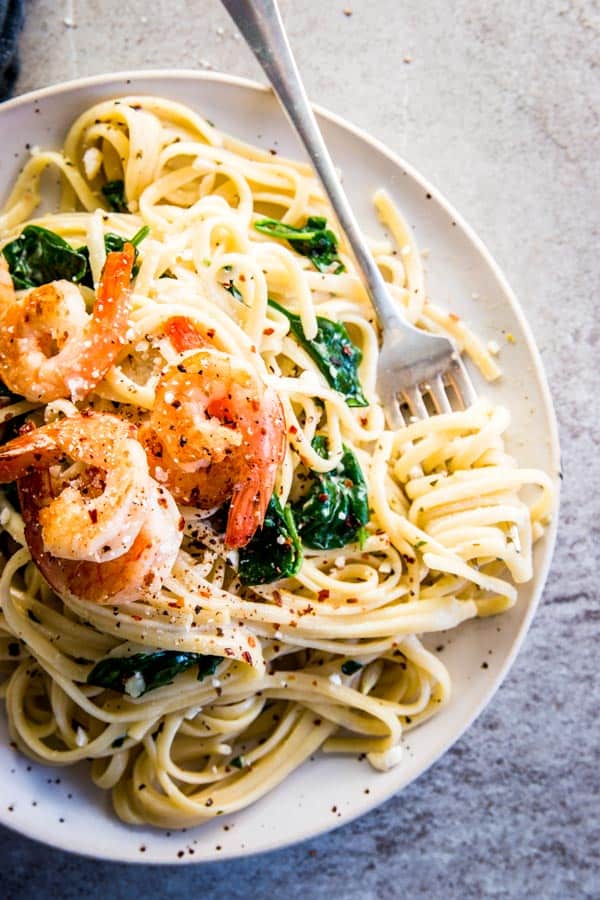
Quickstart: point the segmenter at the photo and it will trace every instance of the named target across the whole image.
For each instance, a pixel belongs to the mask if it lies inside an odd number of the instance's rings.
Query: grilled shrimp
[[[212,348],[191,349],[205,340],[198,332],[194,340],[194,326],[184,327],[181,320],[169,320],[166,330],[178,351],[185,350],[179,363],[168,366],[163,372],[157,387],[155,403],[149,422],[140,429],[140,440],[146,447],[151,471],[155,478],[166,485],[179,502],[205,508],[219,505],[231,498],[225,540],[227,547],[234,548],[245,546],[262,523],[273,491],[277,470],[285,451],[285,424],[281,403],[275,391],[262,383],[258,377],[228,354]]]
[[[129,290],[134,254],[133,245],[126,243],[122,251],[108,253],[91,316],[87,314],[83,297],[78,287],[69,281],[60,280],[33,289],[22,298],[17,298],[4,257],[0,256],[0,375],[9,388],[29,400],[46,403],[60,398],[83,399],[101,380],[113,364],[124,341],[129,307]]]
[[[56,593],[68,600],[69,596],[97,603],[115,605],[156,596],[171,571],[181,544],[183,523],[174,499],[166,489],[149,479],[147,512],[140,529],[130,549],[118,558],[101,563],[60,558],[49,553],[45,546],[40,515],[46,508],[42,505],[53,497],[49,470],[31,470],[19,480],[18,484],[27,544],[38,567]]]
[[[120,603],[156,593],[171,570],[181,543],[181,522],[177,506],[171,495],[150,476],[144,450],[135,438],[135,429],[116,416],[87,412],[20,435],[0,449],[0,483],[17,479],[25,527],[26,540],[36,562],[49,583],[62,596],[71,595],[98,602]],[[71,462],[66,470],[56,464],[66,458]]]

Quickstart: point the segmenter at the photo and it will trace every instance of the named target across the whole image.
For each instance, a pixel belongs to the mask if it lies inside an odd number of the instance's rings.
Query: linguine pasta
[[[0,216],[0,239],[4,248],[30,223],[53,231],[74,247],[87,246],[94,284],[99,281],[106,257],[105,236],[109,231],[129,240],[146,225],[150,231],[141,243],[126,336],[116,361],[95,389],[83,399],[38,403],[13,396],[0,411],[0,422],[52,422],[87,408],[143,424],[153,407],[160,371],[179,357],[163,333],[166,321],[183,317],[278,393],[285,414],[286,450],[274,489],[281,507],[296,509],[308,479],[335,472],[349,450],[363,474],[368,498],[368,521],[344,547],[305,547],[297,573],[252,585],[240,579],[240,551],[225,547],[221,512],[180,505],[186,531],[175,563],[157,596],[112,605],[96,603],[74,593],[59,597],[44,580],[28,548],[17,503],[9,490],[0,495],[3,565],[0,581],[0,694],[5,700],[11,737],[26,755],[50,765],[71,765],[88,758],[94,784],[111,791],[115,811],[124,822],[184,827],[245,807],[275,786],[315,751],[366,755],[373,766],[384,771],[400,761],[403,733],[433,715],[450,698],[451,682],[443,663],[422,645],[421,636],[455,627],[474,617],[501,613],[517,602],[517,585],[532,577],[532,544],[542,536],[553,507],[553,485],[545,472],[519,468],[503,447],[510,413],[482,398],[470,409],[411,422],[397,432],[388,429],[376,392],[378,325],[342,235],[337,235],[337,261],[320,269],[288,241],[254,227],[267,218],[300,228],[312,217],[332,216],[311,168],[271,155],[222,133],[187,107],[145,95],[103,102],[85,111],[71,127],[61,151],[36,150],[23,169]],[[407,226],[385,192],[377,192],[374,203],[391,239],[370,242],[394,298],[413,324],[452,336],[489,381],[500,375],[494,359],[463,321],[432,304],[426,294],[420,255]],[[139,676],[118,691],[87,681],[97,663],[162,650],[213,658],[203,673],[192,664],[150,691]],[[357,371],[366,405],[350,406],[306,348],[318,335],[319,319],[343,324],[362,357]],[[60,211],[34,217],[43,193],[41,179],[47,168],[61,175]],[[103,187],[121,183],[125,205],[118,212]],[[297,315],[305,340],[297,340],[286,312]],[[319,452],[316,436],[326,440],[327,453]]]

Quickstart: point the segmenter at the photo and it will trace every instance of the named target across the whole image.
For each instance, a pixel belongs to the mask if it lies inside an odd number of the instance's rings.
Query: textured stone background
[[[317,841],[253,859],[181,869],[144,869],[82,860],[1,831],[3,897],[181,897],[193,893],[204,897],[373,898],[575,898],[600,897],[599,702],[598,522],[600,482],[595,448],[599,445],[599,318],[594,296],[599,280],[598,56],[599,8],[592,0],[367,0],[282,0],[283,12],[310,96],[373,133],[412,162],[442,190],[482,236],[520,296],[545,359],[561,427],[564,462],[563,502],[557,551],[544,599],[525,645],[511,673],[487,711],[449,753],[421,779],[377,811]],[[259,72],[217,1],[124,0],[30,0],[22,46],[21,92],[75,76],[132,67],[204,67],[257,77]]]

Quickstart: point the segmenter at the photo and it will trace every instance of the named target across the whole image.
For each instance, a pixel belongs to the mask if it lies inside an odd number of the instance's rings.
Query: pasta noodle
[[[362,471],[368,492],[369,522],[344,547],[304,547],[302,567],[292,576],[255,585],[243,584],[238,571],[240,552],[225,547],[218,512],[182,506],[186,537],[159,595],[110,606],[71,593],[58,598],[37,568],[25,540],[22,516],[9,490],[0,495],[3,565],[0,581],[0,694],[5,700],[11,737],[25,754],[50,765],[71,765],[90,758],[93,782],[112,793],[115,812],[126,822],[180,828],[237,810],[265,794],[315,751],[366,755],[374,767],[385,770],[400,760],[402,735],[436,713],[450,698],[451,682],[444,664],[420,642],[423,635],[453,628],[472,617],[502,613],[517,601],[516,585],[532,578],[531,544],[541,537],[553,509],[553,484],[545,472],[519,468],[503,447],[510,413],[482,399],[469,409],[410,422],[396,433],[388,429],[375,391],[379,328],[343,237],[338,234],[336,262],[319,269],[296,245],[254,227],[267,217],[301,229],[310,217],[332,217],[320,187],[308,166],[277,157],[223,134],[187,107],[147,95],[103,102],[85,111],[71,127],[61,151],[36,150],[24,168],[0,216],[2,247],[17,238],[26,223],[49,229],[76,247],[87,245],[94,284],[99,281],[107,256],[106,233],[130,239],[146,225],[150,233],[140,244],[127,333],[114,366],[77,408],[121,415],[139,424],[154,407],[160,370],[179,358],[163,334],[166,321],[184,317],[279,395],[285,415],[287,443],[275,490],[282,508],[297,502],[303,479],[336,472],[348,449]],[[497,364],[469,327],[428,301],[420,256],[411,232],[385,192],[377,192],[375,206],[392,239],[371,242],[392,294],[412,323],[450,334],[489,380],[499,376]],[[157,650],[220,658],[201,680],[192,666],[154,690],[117,692],[87,681],[97,662]],[[342,324],[361,355],[360,386],[368,405],[354,406],[332,385],[307,348],[323,319]],[[68,398],[42,404],[14,397],[0,412],[2,424],[27,414],[50,423],[77,412]],[[59,171],[62,185],[60,211],[35,215],[44,191],[45,170]],[[112,210],[101,187],[121,182],[127,207]],[[306,341],[297,340],[286,311],[296,314]],[[327,454],[320,453],[315,436],[326,438]]]

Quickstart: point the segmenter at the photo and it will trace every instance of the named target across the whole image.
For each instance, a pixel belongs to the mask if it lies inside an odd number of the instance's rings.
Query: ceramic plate
[[[9,746],[4,717],[0,714],[0,822],[29,836],[66,850],[116,861],[182,863],[228,858],[263,851],[318,835],[372,809],[416,778],[450,747],[487,704],[510,667],[532,617],[548,571],[555,534],[554,525],[535,550],[535,578],[521,589],[519,603],[501,618],[472,621],[446,635],[434,636],[433,646],[444,644],[443,658],[453,680],[453,699],[443,711],[407,737],[403,763],[385,775],[352,757],[316,756],[253,807],[196,829],[173,833],[122,824],[112,813],[109,795],[90,784],[87,767],[52,769],[30,763]],[[508,284],[480,240],[422,176],[368,135],[332,114],[319,110],[320,126],[340,170],[353,207],[369,233],[381,233],[370,201],[377,186],[385,186],[414,228],[420,246],[428,248],[427,268],[429,295],[467,319],[484,339],[499,342],[504,379],[492,387],[476,382],[494,401],[506,403],[514,414],[508,447],[522,465],[537,465],[556,475],[559,463],[555,419],[540,359],[527,325]],[[72,121],[92,103],[126,94],[155,94],[190,105],[221,128],[265,148],[298,157],[303,155],[272,93],[257,84],[229,76],[179,71],[116,74],[85,79],[32,93],[0,105],[0,195],[4,198],[27,154],[26,145],[59,148]],[[508,343],[505,334],[514,334],[515,343]]]

